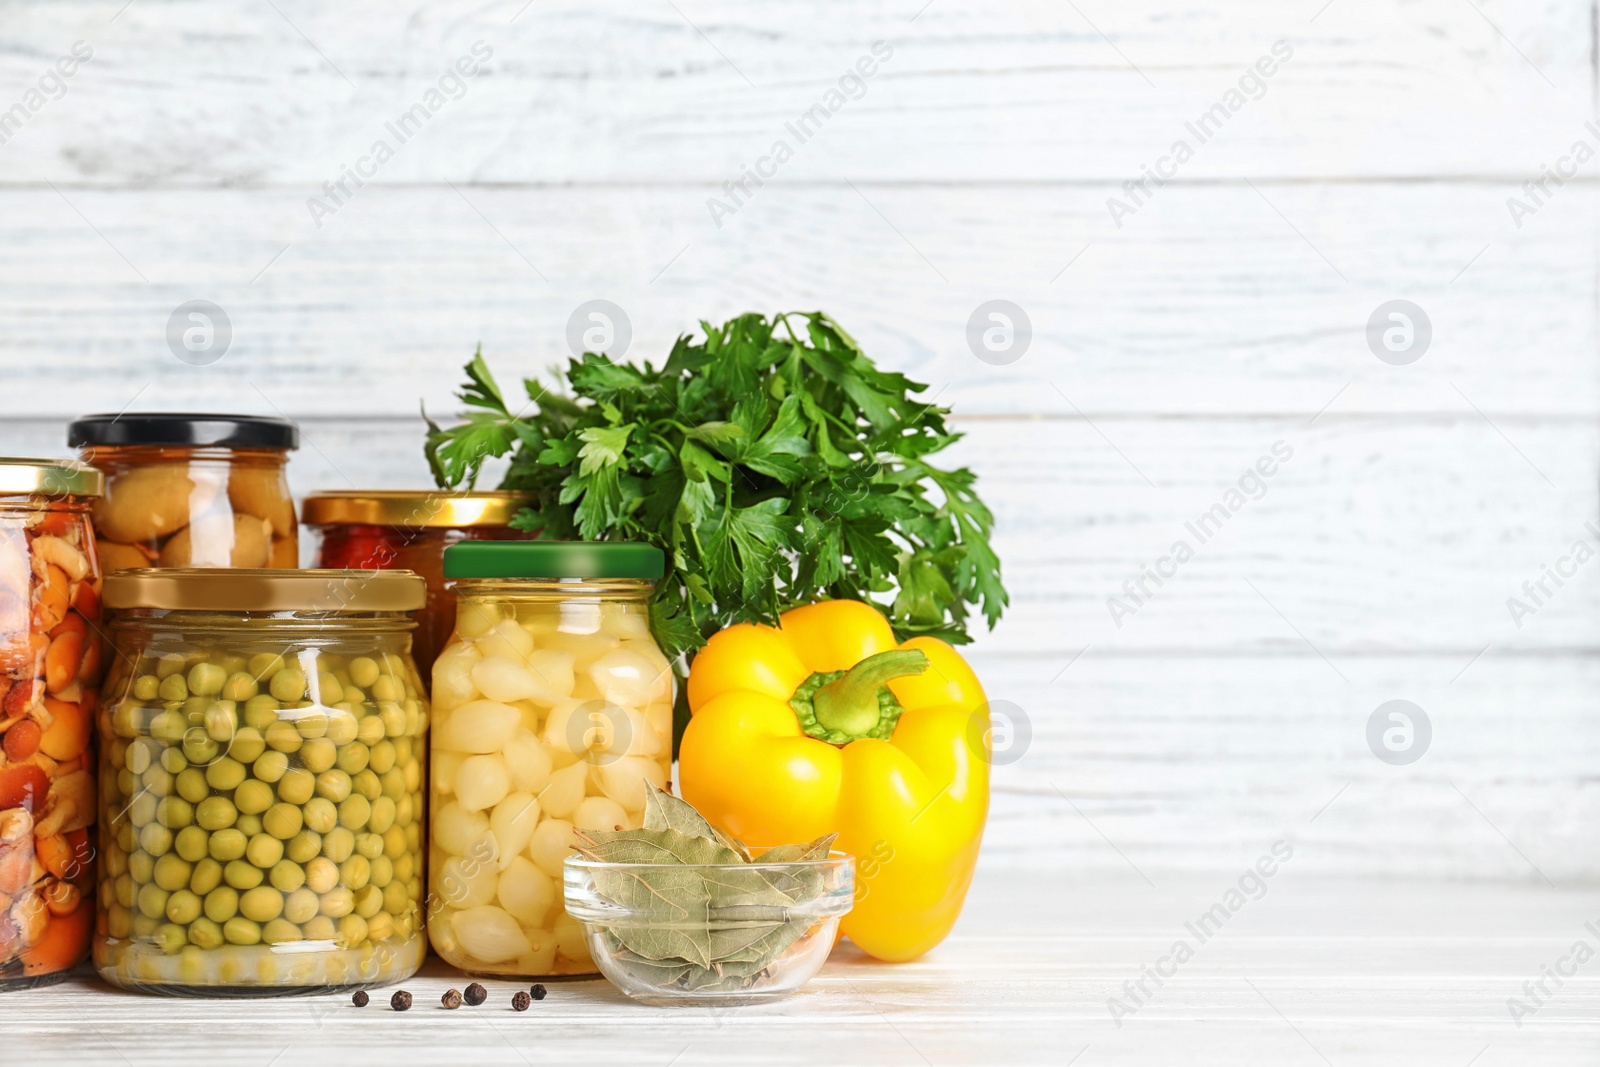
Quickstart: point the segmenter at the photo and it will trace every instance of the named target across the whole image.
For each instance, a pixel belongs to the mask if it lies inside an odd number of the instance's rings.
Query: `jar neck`
[[[579,597],[615,601],[634,601],[642,603],[648,600],[653,589],[652,581],[639,579],[550,579],[472,578],[448,580],[447,586],[463,599],[515,598],[521,600],[557,602]]]
[[[222,463],[273,468],[283,467],[287,463],[288,450],[264,448],[237,448],[221,446],[151,445],[108,445],[86,447],[81,450],[80,457],[83,461],[99,468],[177,462]]]
[[[320,612],[316,611],[228,612],[135,608],[114,610],[109,624],[116,630],[140,630],[155,633],[193,634],[200,631],[225,633],[248,632],[254,635],[300,636],[313,634],[327,636],[363,634],[404,634],[416,629],[416,624],[407,612]]]

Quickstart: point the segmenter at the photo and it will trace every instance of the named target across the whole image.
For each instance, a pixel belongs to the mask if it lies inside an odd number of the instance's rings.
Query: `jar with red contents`
[[[90,522],[90,507],[102,494],[103,474],[83,464],[57,460],[0,459],[0,991],[60,981],[87,954],[95,916],[95,884],[90,836],[96,816],[96,781],[91,726],[103,664],[101,629],[101,572]]]
[[[314,567],[360,569],[408,569],[425,577],[428,589],[426,606],[418,613],[413,652],[423,679],[429,678],[434,659],[453,633],[456,601],[444,588],[443,553],[446,547],[464,540],[524,540],[536,535],[511,528],[512,517],[528,504],[528,497],[508,492],[447,493],[439,491],[334,491],[309,494],[302,506],[302,523],[309,529],[315,545]]]

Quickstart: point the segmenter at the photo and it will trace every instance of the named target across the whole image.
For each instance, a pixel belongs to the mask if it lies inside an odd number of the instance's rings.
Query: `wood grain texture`
[[[437,1006],[440,993],[465,979],[435,962],[405,984],[417,1006],[402,1016],[378,1005],[356,1010],[342,995],[270,1001],[166,1001],[115,992],[88,977],[47,989],[7,995],[6,1048],[18,1063],[161,1065],[202,1059],[219,1067],[259,1067],[268,1062],[365,1065],[417,1062],[645,1064],[696,1063],[1054,1064],[1109,1065],[1280,1063],[1390,1064],[1589,1065],[1600,1030],[1600,984],[1587,963],[1517,1028],[1505,1004],[1546,966],[1567,957],[1600,911],[1594,892],[1317,879],[1289,861],[1204,944],[1185,925],[1224,897],[1240,875],[1132,890],[1060,874],[980,875],[959,926],[943,945],[917,963],[876,965],[845,944],[800,994],[774,1005],[726,1010],[649,1008],[628,1002],[601,980],[552,983],[550,997],[520,1016],[507,1007],[513,984],[489,979],[490,1001],[448,1014]],[[1190,943],[1194,957],[1183,964],[1117,1025],[1107,1008],[1181,939]]]
[[[269,407],[300,414],[415,414],[419,397],[444,410],[476,343],[508,380],[565,360],[568,319],[581,302],[600,296],[622,305],[634,326],[629,358],[663,359],[676,334],[741,311],[828,308],[880,362],[930,383],[930,394],[968,414],[1313,414],[1472,415],[1472,403],[1490,413],[1591,418],[1600,413],[1600,371],[1595,364],[1594,190],[1569,186],[1518,231],[1507,216],[1501,185],[1171,186],[1118,231],[1094,191],[1072,187],[783,186],[770,188],[718,230],[692,190],[641,187],[505,188],[366,188],[318,230],[306,212],[307,190],[0,189],[0,329],[15,409],[61,416],[128,405]],[[221,305],[233,323],[233,343],[217,364],[194,368],[174,358],[165,336],[177,305],[198,297]],[[1376,308],[1394,297],[1417,301],[1432,322],[1433,343],[1416,364],[1391,367],[1369,351],[1364,331]],[[967,320],[983,300],[1014,300],[1030,317],[1034,340],[1018,361],[1000,367],[976,358],[966,339]],[[74,367],[70,390],[60,388],[62,365]]]
[[[381,181],[694,182],[707,194],[788,137],[796,151],[781,180],[1011,181],[1068,179],[1105,184],[1101,199],[1186,137],[1198,150],[1182,177],[1503,175],[1521,179],[1568,147],[1590,112],[1590,13],[1587,3],[1340,0],[1331,6],[1214,0],[1204,3],[1059,5],[1048,0],[813,2],[755,8],[728,0],[618,5],[508,1],[397,7],[386,5],[143,3],[125,13],[57,0],[8,5],[0,77],[14,99],[79,38],[96,51],[65,97],[39,110],[16,140],[25,151],[4,173],[5,182],[317,186],[354,161],[476,41],[494,50],[485,70],[428,120],[424,151],[403,151],[383,169]],[[1294,50],[1290,60],[1203,145],[1184,128],[1220,100],[1278,39]],[[894,56],[804,144],[785,131],[880,39]]]

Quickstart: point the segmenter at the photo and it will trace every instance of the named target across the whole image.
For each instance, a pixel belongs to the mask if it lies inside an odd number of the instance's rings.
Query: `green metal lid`
[[[443,572],[447,579],[505,578],[510,579],[567,578],[593,579],[618,578],[653,580],[663,577],[665,561],[663,552],[654,546],[637,542],[527,541],[464,541],[448,547],[443,554]]]

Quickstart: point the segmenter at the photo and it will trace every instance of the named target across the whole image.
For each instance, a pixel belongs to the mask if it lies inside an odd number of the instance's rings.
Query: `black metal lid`
[[[130,414],[98,414],[81,417],[68,425],[68,447],[125,446],[169,446],[255,448],[292,450],[298,448],[298,431],[294,424],[284,419],[260,416],[192,413],[134,413]]]

